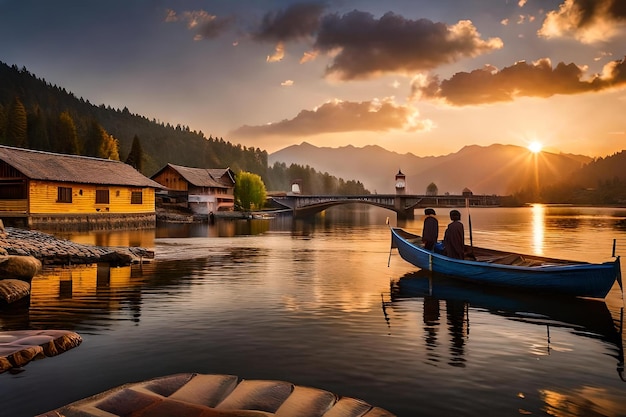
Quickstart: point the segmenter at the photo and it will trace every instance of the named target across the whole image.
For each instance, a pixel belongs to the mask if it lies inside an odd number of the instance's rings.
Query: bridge
[[[489,206],[494,207],[500,204],[499,197],[494,195],[416,195],[394,194],[346,195],[310,195],[288,194],[272,196],[268,198],[274,205],[283,207],[292,210],[294,217],[305,217],[310,216],[334,206],[349,204],[366,204],[384,208],[395,212],[398,219],[413,219],[415,208],[434,207],[466,207],[466,202],[471,206]]]

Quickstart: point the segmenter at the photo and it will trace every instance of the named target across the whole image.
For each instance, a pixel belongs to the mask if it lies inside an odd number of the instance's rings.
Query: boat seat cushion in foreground
[[[391,413],[357,399],[341,397],[327,391],[294,385],[283,381],[255,380],[240,380],[237,376],[187,373],[182,373],[124,385],[40,415],[39,417],[114,417],[118,416],[151,417],[175,416],[180,417],[265,417],[269,416],[290,417],[394,417]]]

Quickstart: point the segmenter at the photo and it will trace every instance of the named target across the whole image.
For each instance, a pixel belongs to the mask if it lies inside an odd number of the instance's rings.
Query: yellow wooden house
[[[8,225],[26,226],[30,228],[84,230],[119,228],[141,228],[154,227],[156,222],[155,191],[162,186],[146,177],[129,165],[119,161],[81,156],[60,154],[10,147],[0,145],[0,218]]]
[[[179,195],[187,202],[187,206],[196,214],[208,215],[213,212],[224,211],[232,211],[234,207],[234,196],[235,174],[230,168],[222,168],[212,169],[185,167],[169,163],[150,178],[159,183],[173,195]]]

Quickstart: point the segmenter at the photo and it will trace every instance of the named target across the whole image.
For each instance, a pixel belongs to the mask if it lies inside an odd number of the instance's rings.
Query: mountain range
[[[362,182],[367,189],[374,193],[386,194],[395,192],[395,175],[401,171],[406,177],[406,193],[411,194],[425,194],[428,186],[432,183],[436,184],[439,194],[461,194],[464,189],[470,189],[474,194],[495,195],[509,195],[529,186],[550,186],[565,180],[594,159],[587,156],[545,152],[533,153],[526,148],[513,145],[494,144],[489,146],[469,145],[454,153],[441,156],[432,156],[420,157],[411,153],[399,154],[374,145],[362,147],[347,146],[335,148],[319,147],[304,142],[298,145],[292,145],[268,155],[269,165],[279,162],[291,164],[307,165],[321,172],[325,172],[343,178],[355,178]]]

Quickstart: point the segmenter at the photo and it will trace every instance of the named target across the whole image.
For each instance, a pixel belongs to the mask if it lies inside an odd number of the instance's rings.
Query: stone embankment
[[[44,265],[60,265],[79,264],[108,263],[114,266],[126,265],[148,261],[154,258],[154,252],[139,247],[104,247],[81,244],[58,238],[42,232],[7,227],[0,235],[0,256],[5,255],[31,256],[39,260]]]
[[[395,417],[393,413],[356,398],[340,396],[325,390],[304,386],[296,385],[286,381],[242,379],[235,375],[180,373],[139,382],[129,383],[83,399],[37,416],[42,417],[77,416],[83,417],[122,416],[161,417],[166,416],[189,417],[260,417],[283,416],[335,417],[342,416],[383,417]]]

